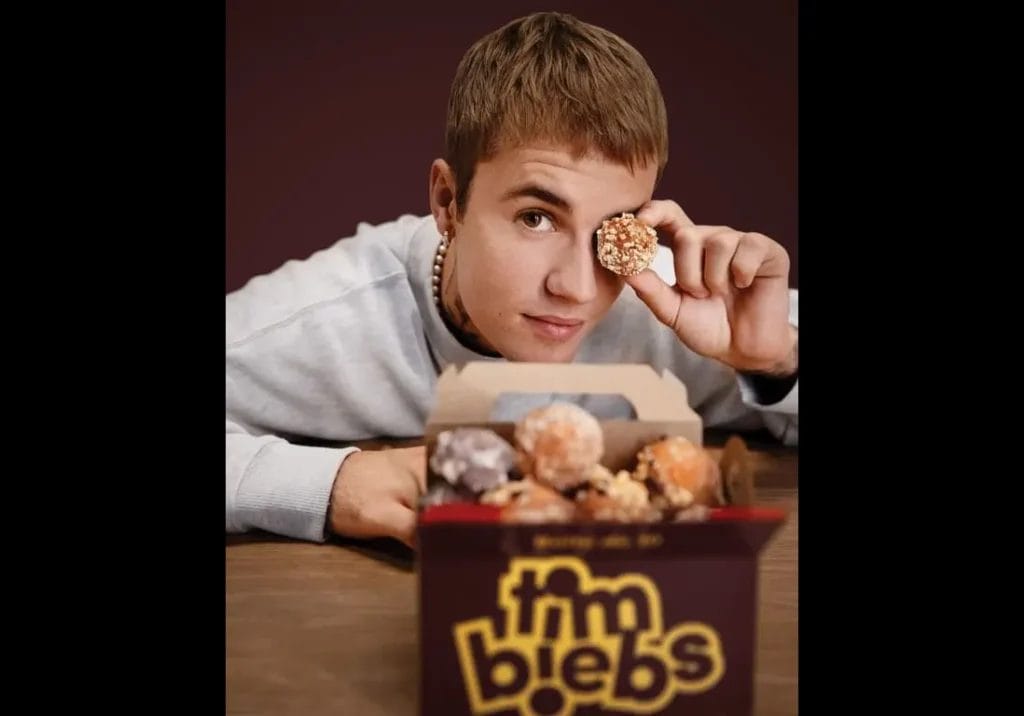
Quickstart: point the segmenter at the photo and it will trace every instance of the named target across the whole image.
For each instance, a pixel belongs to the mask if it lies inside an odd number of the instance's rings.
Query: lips
[[[538,337],[548,341],[566,341],[579,333],[584,325],[584,320],[569,317],[548,315],[538,316],[523,314],[527,322]]]
[[[585,321],[579,319],[547,315],[539,316],[535,316],[529,315],[526,317],[552,324],[562,326],[576,326],[581,324]]]

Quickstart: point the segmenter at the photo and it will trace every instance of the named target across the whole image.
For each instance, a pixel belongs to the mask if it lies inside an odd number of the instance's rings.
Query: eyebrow
[[[522,197],[532,197],[565,210],[571,213],[571,206],[567,200],[548,190],[534,183],[528,183],[514,188],[510,190],[503,195],[502,200],[505,201],[515,198]]]
[[[535,183],[527,183],[511,189],[502,196],[503,201],[521,197],[533,197],[571,213],[572,207],[568,201],[551,191]],[[604,220],[610,219],[619,216],[624,213],[631,213],[635,215],[643,205],[635,208],[613,213],[606,216]]]

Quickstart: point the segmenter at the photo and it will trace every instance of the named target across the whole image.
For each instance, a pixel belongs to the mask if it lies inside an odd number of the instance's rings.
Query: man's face
[[[491,160],[477,164],[464,214],[456,224],[455,279],[464,309],[484,341],[507,359],[519,361],[571,362],[582,340],[605,315],[623,287],[623,280],[599,265],[594,249],[595,233],[605,219],[626,211],[634,212],[651,199],[658,171],[654,161],[632,174],[628,167],[594,155],[574,160],[569,150],[547,145],[530,145],[501,152]]]

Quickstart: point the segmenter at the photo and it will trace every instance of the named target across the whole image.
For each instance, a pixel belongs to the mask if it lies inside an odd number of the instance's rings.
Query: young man
[[[322,541],[331,533],[355,537],[391,536],[412,544],[416,501],[424,488],[424,448],[375,452],[308,445],[422,434],[438,374],[450,364],[474,360],[645,363],[678,376],[706,426],[738,430],[766,428],[786,444],[797,444],[797,294],[788,287],[790,259],[781,245],[764,235],[721,226],[695,226],[676,202],[652,198],[668,156],[666,111],[656,79],[641,56],[620,37],[562,14],[540,13],[513,22],[476,42],[457,69],[449,101],[445,155],[430,167],[429,217],[405,216],[381,226],[360,225],[355,236],[252,281],[226,298],[226,531],[239,532],[257,528],[298,539]],[[626,280],[601,267],[595,255],[595,233],[605,219],[628,211],[671,238],[671,251],[663,246],[653,268]]]

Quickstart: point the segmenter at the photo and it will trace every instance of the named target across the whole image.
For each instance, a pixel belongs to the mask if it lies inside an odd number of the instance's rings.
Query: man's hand
[[[416,502],[425,491],[425,447],[356,452],[349,455],[342,464],[332,488],[331,504],[327,518],[330,531],[338,535],[359,538],[394,537],[413,547],[416,527]]]
[[[670,234],[677,285],[669,287],[652,269],[625,279],[661,322],[673,329],[681,341],[696,353],[726,363],[738,371],[783,376],[791,375],[797,371],[797,330],[789,324],[789,256],[780,244],[760,233],[745,233],[723,226],[696,226],[677,203],[670,201],[651,201],[636,214],[638,220]]]

